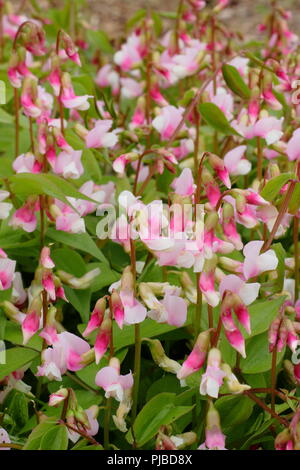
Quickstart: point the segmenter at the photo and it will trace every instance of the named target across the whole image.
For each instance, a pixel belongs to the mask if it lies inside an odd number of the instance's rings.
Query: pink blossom
[[[112,120],[98,120],[95,124],[94,128],[87,133],[86,138],[86,143],[88,148],[100,148],[104,147],[106,148],[110,148],[115,146],[118,140],[117,136],[115,132],[116,131],[108,132],[111,128],[112,124]]]
[[[0,290],[5,290],[10,288],[12,284],[16,265],[16,261],[12,260],[8,258],[0,258]]]
[[[122,402],[124,395],[124,390],[132,388],[133,384],[133,377],[131,372],[126,375],[120,375],[119,367],[108,366],[101,369],[97,374],[95,379],[96,385],[104,389],[106,398],[112,397],[116,399],[117,401]]]
[[[24,346],[29,340],[38,330],[40,326],[40,317],[35,310],[26,315],[22,323],[23,342]]]
[[[68,332],[64,332],[57,335],[58,339],[54,344],[43,351],[42,356],[42,365],[38,367],[38,371],[37,376],[45,376],[50,380],[61,380],[61,377],[67,370],[74,371],[80,370],[83,366],[81,363],[81,355],[89,351],[90,347],[88,343],[74,334]]]
[[[287,147],[286,152],[290,161],[299,160],[300,158],[300,129],[296,129],[293,133],[292,137],[290,139],[287,144]]]
[[[10,211],[11,210],[13,206],[11,203],[3,202],[9,195],[9,192],[4,190],[0,190],[0,219],[4,219],[8,218]]]
[[[174,106],[170,105],[163,107],[159,115],[152,122],[153,127],[159,132],[163,140],[168,140],[171,136],[182,119],[183,109],[179,107],[179,109]]]
[[[141,39],[139,35],[134,33],[128,37],[127,42],[122,45],[120,50],[115,53],[114,57],[114,61],[117,65],[121,67],[121,70],[128,71],[140,63],[143,55],[144,55],[144,48],[141,43]]]
[[[219,290],[222,297],[224,295],[225,291],[229,291],[238,295],[241,299],[245,305],[249,305],[256,300],[259,292],[260,287],[260,283],[247,283],[237,276],[233,274],[231,274],[224,277],[223,278],[220,283]]]
[[[236,147],[225,154],[224,159],[224,164],[228,171],[232,175],[243,175],[248,174],[251,169],[251,163],[247,159],[243,157],[246,150],[246,145],[242,145]]]
[[[82,154],[82,150],[72,150],[71,152],[63,151],[59,153],[56,160],[54,165],[54,169],[55,173],[62,175],[66,178],[70,178],[77,179],[83,174],[84,170],[81,161]]]
[[[11,450],[11,448],[9,447],[1,447],[1,443],[3,443],[10,444],[11,442],[10,438],[7,432],[4,428],[1,427],[0,430],[0,450]]]
[[[245,246],[243,251],[245,258],[243,266],[243,273],[246,280],[259,275],[260,274],[267,271],[275,270],[278,264],[278,260],[274,251],[275,250],[268,250],[264,253],[260,254],[261,249],[264,243],[263,241],[252,241],[248,243]]]
[[[223,382],[223,378],[226,376],[225,372],[221,370],[220,366],[221,362],[221,356],[219,350],[213,347],[209,352],[207,365],[206,372],[202,375],[200,387],[200,395],[208,395],[214,398],[218,398],[219,389]]]
[[[105,87],[110,86],[112,89],[112,94],[116,96],[119,92],[120,86],[120,81],[118,73],[114,70],[110,64],[105,64],[98,72],[95,81],[97,85],[101,87]]]
[[[14,160],[13,165],[13,169],[14,169],[16,173],[40,173],[42,170],[42,164],[36,160],[36,158],[32,153],[28,153],[26,154],[22,154],[20,155]]]
[[[32,232],[36,229],[37,223],[37,219],[35,213],[35,207],[31,205],[33,204],[27,203],[25,205],[15,211],[9,223],[9,225],[14,226],[12,227],[16,228],[20,227],[27,232]]]
[[[55,265],[50,256],[50,248],[48,247],[43,247],[41,252],[40,259],[40,264],[45,268],[49,269],[53,269]]]
[[[166,293],[162,301],[161,302],[157,301],[153,308],[148,312],[148,316],[159,323],[167,323],[179,327],[183,326],[186,320],[187,314],[187,305],[186,300],[182,298],[175,294],[170,293]]]
[[[173,187],[176,194],[178,194],[182,196],[191,196],[193,193],[195,189],[194,181],[193,177],[192,172],[189,168],[185,168],[182,172],[179,177],[175,179],[172,183],[172,187]]]
[[[121,290],[120,292],[120,296],[124,310],[124,323],[128,325],[129,324],[133,324],[140,323],[145,320],[147,313],[146,309],[135,297],[133,291],[129,291]]]

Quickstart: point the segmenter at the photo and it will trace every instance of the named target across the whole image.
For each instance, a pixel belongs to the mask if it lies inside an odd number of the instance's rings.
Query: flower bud
[[[101,326],[104,316],[106,308],[106,299],[107,298],[103,297],[97,301],[95,306],[93,310],[89,321],[87,326],[85,330],[82,334],[84,336],[88,336],[93,331],[97,328]]]
[[[246,390],[252,389],[250,388],[252,387],[246,384],[241,384],[233,373],[229,365],[225,363],[221,365],[221,369],[226,373],[225,380],[230,391],[234,394],[238,394],[242,393]]]
[[[69,390],[66,388],[62,388],[57,391],[58,392],[53,393],[50,395],[48,405],[56,407],[57,406],[67,398],[69,394]]]
[[[167,357],[163,348],[160,341],[158,340],[154,340],[146,338],[143,340],[148,342],[148,343],[151,354],[154,361],[160,367],[167,372],[170,372],[175,374],[179,371],[181,367],[179,363]]]
[[[189,355],[187,359],[183,362],[182,366],[177,374],[177,378],[181,380],[200,369],[203,365],[205,361],[206,355],[209,347],[211,331],[207,330],[208,331],[201,332],[198,336],[195,344],[192,351]]]

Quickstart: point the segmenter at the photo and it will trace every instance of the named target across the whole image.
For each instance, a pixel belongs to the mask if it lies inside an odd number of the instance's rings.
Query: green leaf
[[[4,339],[14,344],[15,345],[22,345],[23,343],[23,336],[22,332],[21,327],[19,324],[8,321],[6,324]],[[32,348],[37,350],[41,350],[43,341],[42,338],[35,334],[30,339],[27,344],[27,348]]]
[[[152,10],[151,15],[154,25],[154,29],[157,36],[160,36],[162,32],[163,26],[161,18],[160,18],[159,14]]]
[[[17,347],[6,350],[6,364],[0,364],[0,380],[1,380],[12,372],[23,367],[27,365],[39,355],[39,352],[26,348]]]
[[[275,177],[268,181],[261,192],[261,196],[268,201],[272,201],[279,193],[282,187],[287,183],[289,179],[293,178],[293,173],[284,173]]]
[[[296,182],[289,204],[288,209],[289,212],[294,215],[298,212],[300,205],[300,182]]]
[[[90,289],[81,290],[73,289],[70,287],[64,285],[64,289],[67,299],[80,314],[82,321],[87,322],[89,318],[90,314],[91,291]]]
[[[219,411],[222,425],[222,429],[225,433],[228,428],[236,426],[245,421],[249,418],[252,413],[254,402],[246,396],[242,395],[232,395],[230,396],[225,396],[218,399],[215,403],[215,408]]]
[[[55,230],[54,228],[50,228],[47,232],[46,236],[55,241],[62,243],[89,254],[98,260],[108,265],[108,262],[104,255],[90,236],[90,235],[86,233],[78,234],[69,233]]]
[[[14,117],[2,109],[0,107],[0,123],[5,124],[13,124],[14,120]]]
[[[51,257],[55,264],[56,268],[72,274],[76,277],[82,277],[86,272],[86,265],[83,260],[79,253],[67,247],[63,248],[56,249],[51,251]]]
[[[275,243],[277,244],[272,244],[272,248],[275,252],[278,260],[278,265],[276,270],[277,272],[277,277],[275,287],[275,292],[282,292],[284,283],[285,265],[285,259],[287,256],[286,252],[283,247],[281,243]]]
[[[251,335],[245,334],[246,338],[250,336],[253,337],[260,334],[264,332],[268,329],[270,324],[277,315],[279,310],[281,306],[285,300],[285,296],[282,296],[275,299],[269,300],[258,301],[254,303],[248,307],[249,312],[251,321]]]
[[[22,393],[18,391],[14,390],[14,395],[11,400],[8,407],[8,414],[12,417],[16,424],[19,428],[23,427],[25,425],[29,418],[28,407],[28,400],[23,393]]]
[[[91,29],[88,29],[87,32],[89,43],[92,43],[96,49],[100,49],[103,53],[110,54],[111,54],[115,51],[114,50],[111,44],[107,35],[104,31],[99,30],[95,31]]]
[[[11,288],[4,290],[0,290],[0,302],[2,302],[6,300],[10,300],[11,298],[12,292],[12,288]]]
[[[141,332],[141,336],[149,338],[156,337],[163,334],[179,328],[166,324],[160,324],[151,319],[147,319],[142,322],[140,326]],[[113,326],[113,332],[115,348],[119,349],[124,347],[135,343],[134,331],[131,326],[124,326],[122,330],[115,324]]]
[[[90,198],[81,193],[76,189],[70,183],[56,175],[48,174],[19,173],[10,177],[11,188],[14,193],[26,196],[35,194],[38,195],[47,194],[47,195],[58,199],[70,206],[73,207],[67,197],[71,197],[95,202]]]
[[[251,95],[251,92],[249,88],[245,83],[238,71],[234,66],[228,64],[224,64],[222,68],[222,71],[224,79],[228,87],[236,94],[242,98],[247,99],[249,99]]]
[[[138,415],[133,425],[135,439],[138,447],[142,446],[156,435],[162,425],[168,425],[180,417],[189,412],[193,409],[193,406],[176,406],[174,402],[176,398],[176,395],[172,393],[161,393],[150,400],[143,408]],[[129,442],[132,442],[131,433],[127,433],[127,438]]]
[[[66,425],[60,424],[47,431],[44,435],[41,440],[39,450],[66,450],[68,447],[68,437]]]
[[[200,113],[207,123],[215,129],[220,132],[226,135],[239,135],[230,125],[225,115],[218,106],[212,103],[201,103],[199,106]]]
[[[247,357],[241,359],[241,369],[243,373],[250,374],[262,373],[271,369],[272,355],[269,351],[268,335],[266,331],[246,341],[246,349]],[[278,352],[277,356],[277,360],[276,364],[279,364],[283,357],[285,352],[285,348],[280,352]]]
[[[84,151],[83,149],[82,162],[85,170],[85,174],[92,178],[95,183],[99,184],[101,181],[101,173],[99,165],[95,157],[93,152],[89,149],[85,149]]]
[[[146,9],[141,9],[137,11],[136,11],[134,15],[128,20],[126,24],[126,28],[129,29],[136,25],[136,24],[144,18],[146,17]]]
[[[22,450],[38,450],[40,447],[41,441],[46,433],[53,429],[57,426],[57,421],[55,418],[51,417],[46,419],[35,427],[29,436],[25,445]]]

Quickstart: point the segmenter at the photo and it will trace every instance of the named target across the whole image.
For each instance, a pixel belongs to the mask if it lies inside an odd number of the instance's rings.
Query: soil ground
[[[86,0],[87,8],[84,14],[91,24],[107,32],[111,38],[116,38],[122,35],[127,20],[139,9],[149,7],[156,11],[175,11],[178,4],[178,0]],[[250,39],[257,38],[257,25],[264,17],[267,13],[271,0],[230,0],[230,6],[223,11],[221,16],[225,22],[233,29],[242,33],[246,38]],[[277,2],[284,9],[291,10],[292,14],[291,24],[294,31],[297,35],[300,28],[300,0],[281,0]],[[64,6],[65,0],[40,0],[39,3],[51,4],[57,6]],[[23,0],[10,0],[12,4],[30,3]],[[212,0],[207,0],[208,3]]]

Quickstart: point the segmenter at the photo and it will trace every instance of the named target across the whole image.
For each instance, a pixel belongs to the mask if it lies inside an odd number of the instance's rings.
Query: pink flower
[[[86,143],[88,148],[110,148],[115,146],[118,140],[117,136],[114,131],[108,132],[111,128],[112,124],[112,120],[97,120],[94,127],[86,136]]]
[[[66,212],[59,215],[57,216],[56,221],[56,229],[59,230],[71,233],[85,233],[85,226],[84,219],[80,217],[81,216],[74,212]]]
[[[267,271],[275,270],[278,264],[278,260],[274,251],[275,250],[268,250],[262,254],[260,254],[261,249],[264,243],[263,241],[252,241],[246,244],[243,251],[245,258],[243,268],[243,273],[246,280],[259,275],[260,274]]]
[[[26,315],[22,323],[23,342],[24,346],[29,340],[38,330],[40,326],[40,317],[35,310]]]
[[[133,384],[133,377],[131,372],[126,375],[120,375],[119,361],[113,358],[110,362],[112,365],[102,368],[97,374],[95,380],[96,385],[104,389],[106,398],[112,397],[116,399],[117,401],[122,402],[124,395],[124,390],[132,388]]]
[[[300,128],[299,128],[294,131],[292,136],[288,142],[286,152],[290,161],[299,160],[300,158]]]
[[[121,67],[121,70],[128,71],[132,68],[140,63],[143,55],[144,55],[143,47],[141,43],[140,35],[133,33],[128,38],[126,42],[122,46],[120,50],[115,53],[114,57],[114,61],[117,65]]]
[[[214,283],[215,285],[215,276],[214,269],[210,269],[206,271],[208,272],[202,271],[201,273],[199,281],[199,287],[205,298],[208,304],[212,306],[212,307],[216,307],[218,305],[220,298],[219,300],[219,295],[215,288]]]
[[[159,115],[152,122],[153,127],[159,132],[163,140],[168,140],[171,136],[175,130],[182,119],[183,109],[179,107],[179,109],[174,106],[169,105],[164,107],[163,107]]]
[[[37,101],[38,96],[37,81],[35,78],[30,77],[26,77],[24,80],[20,101],[23,108],[24,114],[29,117],[37,118],[41,115],[42,111],[40,105]]]
[[[222,371],[220,367],[221,363],[221,354],[219,350],[213,347],[209,352],[208,356],[207,367],[206,372],[202,375],[200,387],[200,395],[208,395],[214,398],[218,398],[219,389],[223,382],[223,379],[226,375],[224,371]]]
[[[100,298],[97,302],[93,310],[87,326],[83,333],[82,334],[84,337],[89,336],[91,332],[93,332],[95,329],[100,327],[102,323],[104,316],[106,306],[106,302],[105,298]]]
[[[243,157],[246,150],[246,145],[240,145],[231,150],[225,154],[224,159],[224,164],[228,171],[230,175],[244,175],[248,173],[251,169],[251,163],[247,159]]]
[[[170,293],[166,293],[162,301],[161,302],[157,301],[153,309],[148,312],[148,316],[159,323],[167,323],[179,327],[183,326],[186,320],[187,314],[187,304],[185,300],[177,295]]]
[[[8,191],[0,190],[0,219],[5,219],[9,217],[10,210],[11,210],[13,206],[12,205],[11,203],[3,202],[9,195],[9,193]]]
[[[181,368],[177,374],[177,378],[181,380],[187,377],[198,370],[203,366],[205,361],[210,339],[210,334],[209,330],[204,332],[200,333],[194,346],[193,349],[187,358],[183,363]]]
[[[124,310],[124,322],[126,325],[140,323],[145,320],[147,313],[146,309],[135,297],[133,291],[129,291],[121,290],[120,292],[120,296]]]
[[[278,141],[283,134],[282,130],[282,124],[283,118],[277,119],[271,116],[272,117],[266,117],[261,119],[257,121],[253,127],[252,135],[264,138],[268,146]]]
[[[142,84],[131,78],[121,78],[121,93],[124,98],[130,99],[138,97],[142,95],[143,93],[143,88]]]
[[[62,76],[62,92],[60,96],[60,99],[64,107],[68,109],[75,109],[83,111],[88,109],[90,105],[88,101],[89,98],[92,98],[92,96],[88,95],[77,96],[74,91],[69,74],[65,73]]]
[[[45,326],[39,335],[41,337],[45,340],[48,345],[52,345],[56,342],[58,341],[58,337],[56,328],[52,325],[49,325]]]
[[[81,161],[82,154],[82,150],[72,150],[71,152],[65,151],[60,152],[56,160],[54,166],[54,172],[61,175],[65,178],[70,178],[77,179],[83,174],[84,170]]]
[[[172,183],[172,187],[174,188],[175,193],[180,195],[183,196],[191,196],[193,193],[195,189],[194,181],[193,177],[192,172],[189,168],[185,168],[182,172],[179,177],[174,179]]]
[[[56,266],[55,265],[50,256],[50,248],[48,247],[43,247],[41,251],[40,259],[40,263],[44,268],[48,269],[52,269]]]
[[[112,89],[112,94],[116,96],[119,92],[120,86],[120,81],[118,73],[114,70],[110,64],[105,64],[98,72],[95,81],[97,85],[101,87],[105,87],[110,86]]]
[[[36,208],[29,202],[23,206],[15,211],[9,223],[14,229],[20,227],[27,232],[31,233],[36,229],[37,223],[37,219],[35,214]]]
[[[219,290],[222,298],[225,292],[225,291],[229,291],[238,295],[241,299],[245,305],[249,305],[256,300],[259,292],[260,287],[259,283],[247,283],[237,276],[233,274],[229,274],[231,275],[224,276],[220,283]]]
[[[44,350],[42,354],[42,365],[38,367],[37,376],[45,376],[50,380],[56,380],[60,381],[62,376],[67,370],[74,371],[80,370],[83,366],[81,362],[81,356],[91,349],[87,342],[75,335],[68,332],[64,332],[57,335],[59,339],[52,346]]]
[[[198,449],[201,450],[226,450],[225,445],[225,436],[222,432],[220,425],[220,418],[218,412],[214,407],[211,402],[209,408],[207,415],[206,436],[205,443],[201,444]]]
[[[242,334],[235,324],[232,316],[231,307],[227,308],[222,305],[222,312],[221,317],[222,323],[224,327],[224,331],[227,339],[233,348],[237,350],[241,355],[242,357],[246,358],[245,345],[245,341]],[[240,314],[239,319],[244,326],[245,326],[248,331],[250,330],[250,321],[248,313],[246,309],[246,314],[243,318]]]
[[[16,261],[12,260],[8,258],[0,258],[0,290],[5,290],[10,288],[12,284],[16,265]]]
[[[13,169],[14,169],[16,173],[40,173],[42,169],[42,164],[36,160],[35,156],[31,153],[26,153],[28,154],[22,154],[20,155],[14,160],[13,165]]]
[[[9,447],[1,447],[1,443],[5,443],[10,444],[11,442],[11,441],[7,432],[4,428],[1,427],[0,430],[0,450],[11,450],[11,448]]]

